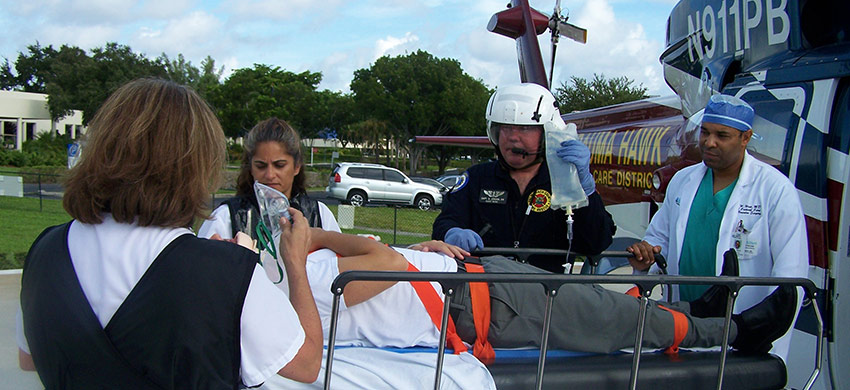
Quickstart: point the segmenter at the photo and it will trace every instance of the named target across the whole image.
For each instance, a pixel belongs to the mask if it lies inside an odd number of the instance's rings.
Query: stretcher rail
[[[470,255],[479,257],[486,256],[497,255],[513,257],[521,262],[526,263],[529,256],[534,255],[561,256],[567,257],[569,254],[571,258],[566,260],[571,264],[575,261],[575,256],[582,256],[586,258],[586,265],[589,265],[591,269],[590,273],[594,275],[600,259],[605,257],[626,258],[635,256],[631,252],[625,251],[604,251],[597,255],[593,256],[583,255],[562,249],[536,248],[491,247],[486,247],[477,249],[472,251]],[[663,256],[656,254],[655,260],[662,272],[666,274],[667,263]]]
[[[798,286],[803,288],[806,299],[814,301],[818,290],[812,281],[804,278],[749,277],[705,277],[670,275],[650,275],[637,277],[629,275],[574,275],[552,274],[482,273],[349,271],[339,274],[330,287],[334,297],[331,316],[324,388],[329,390],[330,384],[340,299],[346,285],[353,281],[423,281],[440,283],[445,296],[434,388],[439,390],[446,341],[448,314],[451,298],[462,284],[470,282],[509,283],[531,283],[540,284],[547,299],[546,318],[551,318],[552,301],[563,284],[634,284],[639,286],[641,305],[638,321],[630,382],[630,389],[636,389],[649,295],[654,287],[661,284],[694,284],[723,286],[729,290],[728,303],[725,317],[723,342],[721,346],[721,356],[717,379],[717,390],[722,387],[724,370],[727,356],[732,310],[739,291],[743,286]],[[818,325],[818,341],[815,353],[815,367],[804,389],[810,389],[819,374],[822,360],[823,319],[817,305],[813,305]],[[538,364],[537,389],[542,388],[546,352],[548,345],[549,321],[545,321],[541,342],[541,352]]]

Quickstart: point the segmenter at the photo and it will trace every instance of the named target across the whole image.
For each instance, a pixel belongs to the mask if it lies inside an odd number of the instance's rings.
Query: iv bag
[[[548,122],[543,125],[546,145],[546,157],[552,190],[552,197],[550,205],[551,209],[574,209],[586,206],[588,202],[587,197],[581,185],[575,164],[564,162],[557,154],[560,144],[564,141],[577,139],[576,124],[568,123],[565,128],[558,128],[553,122]]]

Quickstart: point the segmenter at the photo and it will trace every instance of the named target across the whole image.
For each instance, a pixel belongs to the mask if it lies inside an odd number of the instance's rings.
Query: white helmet
[[[558,129],[563,129],[566,125],[561,117],[555,98],[549,90],[537,84],[531,83],[521,83],[502,87],[497,89],[488,102],[486,113],[488,137],[493,145],[498,145],[498,127],[494,127],[493,123],[520,125],[540,125],[542,130],[544,123],[551,122]]]

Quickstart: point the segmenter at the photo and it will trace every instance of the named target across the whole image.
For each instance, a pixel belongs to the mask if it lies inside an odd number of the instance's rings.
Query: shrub
[[[9,165],[17,167],[24,167],[28,166],[29,162],[29,157],[26,153],[16,150],[12,150],[10,151],[6,151],[6,161],[4,165]]]
[[[240,165],[242,158],[244,150],[243,146],[235,142],[228,142],[227,149],[227,159],[229,164]]]
[[[47,132],[38,135],[36,139],[26,141],[23,145],[23,152],[28,154],[27,166],[33,166],[37,165],[46,166],[63,166],[67,164],[67,145],[73,141],[64,136],[58,136],[51,132]]]

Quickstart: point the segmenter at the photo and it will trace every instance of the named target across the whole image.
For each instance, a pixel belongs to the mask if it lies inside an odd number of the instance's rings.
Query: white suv
[[[422,210],[429,210],[442,204],[442,193],[436,188],[429,185],[415,182],[397,169],[377,164],[355,163],[337,163],[334,167],[329,179],[329,184],[326,190],[329,197],[347,202],[355,206],[361,206],[368,203],[404,204],[417,207]]]

